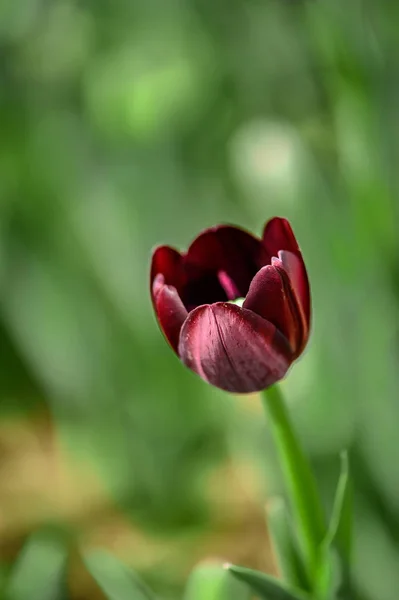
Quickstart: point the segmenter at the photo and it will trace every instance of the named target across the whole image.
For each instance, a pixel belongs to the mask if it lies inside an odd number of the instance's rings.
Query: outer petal
[[[183,362],[206,381],[224,390],[237,393],[248,393],[262,390],[284,377],[292,361],[292,357],[287,341],[272,324],[250,311],[228,303],[217,303],[199,307],[190,313],[181,330],[178,352]]]
[[[288,341],[295,356],[302,343],[302,322],[298,317],[297,311],[290,298],[290,290],[287,290],[284,278],[278,269],[274,266],[268,265],[260,270],[252,281],[243,308],[250,310],[272,323],[285,337]]]
[[[310,315],[311,311],[310,290],[308,278],[305,265],[301,257],[299,257],[288,251],[279,251],[279,261],[288,276],[301,317],[303,321],[306,338],[308,335],[310,327]],[[277,261],[273,261],[276,265],[277,265]]]
[[[192,284],[195,289],[196,283],[204,276],[211,274],[219,283],[223,294],[217,298],[211,297],[206,301],[209,303],[246,295],[251,281],[259,268],[268,263],[270,258],[260,240],[244,230],[231,226],[221,226],[206,230],[199,235],[190,246],[184,260],[187,275],[189,281],[188,288]],[[189,289],[187,294],[191,296]]]
[[[263,244],[270,256],[277,256],[280,250],[287,250],[300,255],[300,250],[294,234],[290,225],[287,219],[278,217],[275,217],[266,223],[263,234]]]
[[[283,218],[275,217],[266,224],[263,235],[263,244],[272,257],[279,256],[289,277],[297,299],[303,312],[306,327],[309,331],[311,313],[310,288],[306,268],[296,238],[288,221]]]
[[[153,291],[153,301],[156,314],[161,328],[174,351],[177,353],[180,333],[182,326],[188,315],[187,311],[183,304],[175,287],[164,284],[164,276],[160,273],[155,279],[152,287]]]
[[[181,254],[174,249],[168,246],[159,246],[154,251],[152,256],[150,282],[152,298],[154,302],[153,289],[153,283],[157,275],[162,274],[164,278],[165,283],[173,286],[180,291],[184,283],[183,260]]]

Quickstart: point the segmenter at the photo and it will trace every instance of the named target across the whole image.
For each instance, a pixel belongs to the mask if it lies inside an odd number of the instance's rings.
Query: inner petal
[[[270,260],[260,240],[243,230],[230,226],[220,226],[202,232],[190,246],[183,260],[186,279],[185,288],[182,295],[183,301],[187,308],[223,301],[233,300],[246,295],[251,281],[259,269]]]

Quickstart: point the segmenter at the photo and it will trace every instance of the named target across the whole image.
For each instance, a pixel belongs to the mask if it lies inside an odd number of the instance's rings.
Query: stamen
[[[223,288],[227,296],[228,300],[233,300],[240,296],[239,290],[230,276],[224,271],[220,270],[218,273],[218,278],[219,282]]]

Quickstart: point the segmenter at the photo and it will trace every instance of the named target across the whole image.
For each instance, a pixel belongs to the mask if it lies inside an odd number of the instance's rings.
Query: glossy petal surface
[[[201,306],[190,313],[181,330],[178,352],[183,362],[206,381],[224,390],[237,393],[248,393],[262,390],[284,377],[291,362],[292,357],[287,341],[274,325],[248,310],[226,303]]]
[[[161,328],[174,351],[177,352],[180,333],[182,326],[188,315],[187,311],[184,306],[175,287],[165,284],[163,275],[159,274],[155,279],[153,285],[153,299],[155,311]]]
[[[252,280],[243,308],[250,310],[269,321],[285,336],[289,343],[293,353],[296,354],[298,349],[302,342],[302,330],[301,321],[298,322],[298,315],[295,307],[292,306],[292,302],[287,292],[284,278],[279,270],[274,266],[268,265],[260,270]]]
[[[180,292],[184,284],[184,278],[183,259],[180,253],[174,249],[168,246],[159,246],[154,251],[152,256],[150,282],[151,286],[151,294],[154,301],[153,290],[153,284],[157,275],[161,274],[164,278],[164,283],[173,286]]]
[[[311,312],[310,291],[309,282],[306,269],[301,252],[289,222],[285,219],[276,217],[270,220],[265,226],[263,236],[263,245],[272,257],[272,264],[278,265],[274,260],[274,257],[279,257],[280,261],[280,265],[286,272],[290,281],[290,285],[294,293],[294,297],[302,323],[303,333],[303,339],[299,347],[301,352],[307,341],[310,325]]]
[[[294,234],[288,221],[283,218],[275,217],[266,223],[263,234],[263,244],[270,257],[277,257],[280,250],[287,250],[300,255],[300,250]]]
[[[279,257],[284,268],[289,277],[293,289],[301,311],[303,312],[303,317],[306,325],[306,329],[309,330],[310,324],[310,313],[311,309],[310,296],[310,291],[309,282],[305,265],[301,256],[296,255],[288,251],[283,250],[279,252]]]

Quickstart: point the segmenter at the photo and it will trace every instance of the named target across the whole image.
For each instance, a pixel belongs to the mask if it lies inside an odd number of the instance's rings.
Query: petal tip
[[[154,282],[154,288],[156,285],[156,290],[153,294],[154,307],[159,324],[166,338],[174,351],[178,353],[179,336],[183,325],[187,318],[188,314],[175,287],[161,283],[162,274],[157,281],[157,277]]]

